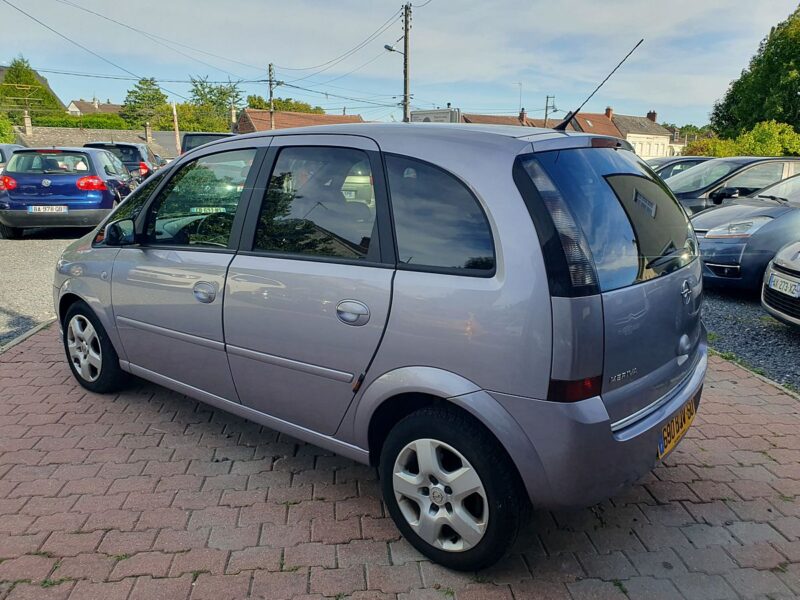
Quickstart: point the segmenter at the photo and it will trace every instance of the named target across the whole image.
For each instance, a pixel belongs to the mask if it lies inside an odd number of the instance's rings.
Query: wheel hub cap
[[[489,515],[487,498],[484,486],[475,469],[459,451],[445,443],[434,439],[420,439],[409,443],[399,453],[394,465],[392,482],[395,495],[401,512],[411,528],[426,542],[444,551],[457,552],[468,550],[480,542],[485,533]]]
[[[66,329],[67,351],[71,362],[77,374],[87,382],[95,382],[100,375],[102,364],[102,354],[99,336],[91,323],[84,315],[75,315],[68,324]]]

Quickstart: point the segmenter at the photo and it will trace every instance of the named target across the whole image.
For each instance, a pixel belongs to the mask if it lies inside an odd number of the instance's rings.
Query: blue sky
[[[796,8],[796,0],[706,0],[673,0],[668,3],[649,0],[476,1],[417,0],[413,13],[411,64],[413,107],[424,110],[449,103],[468,112],[516,114],[521,100],[531,117],[542,117],[546,95],[555,95],[557,107],[564,112],[578,104],[642,36],[646,42],[583,110],[598,113],[610,104],[620,114],[641,114],[656,109],[660,121],[705,124],[713,103],[740,72],[770,29]],[[245,93],[267,94],[266,69],[269,62],[277,64],[277,78],[314,91],[280,87],[276,95],[303,99],[335,112],[359,113],[369,120],[401,120],[402,56],[383,50],[383,44],[395,44],[403,33],[398,13],[400,1],[248,0],[143,0],[121,3],[98,0],[8,0],[40,20],[122,68],[118,68],[69,43],[8,6],[0,3],[0,21],[3,25],[2,63],[21,53],[40,69],[124,77],[155,76],[177,101],[188,94],[188,84],[166,80],[187,80],[192,76],[250,81],[241,85]],[[95,78],[45,72],[61,100],[96,97],[121,103],[132,80]],[[79,10],[76,4],[148,32],[152,38]],[[376,32],[373,40],[339,62],[329,63]],[[318,69],[295,70],[326,63]]]

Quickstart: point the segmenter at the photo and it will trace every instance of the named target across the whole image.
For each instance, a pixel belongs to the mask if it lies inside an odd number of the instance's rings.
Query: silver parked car
[[[780,249],[767,267],[764,275],[761,299],[763,308],[777,319],[789,325],[800,327],[800,242],[793,242]]]
[[[399,529],[423,554],[451,568],[473,570],[495,562],[515,539],[529,508],[588,505],[609,497],[641,477],[676,446],[695,416],[707,363],[706,335],[700,320],[702,281],[695,236],[676,198],[624,141],[591,135],[509,127],[360,124],[265,132],[213,142],[181,157],[142,184],[102,226],[67,249],[58,263],[54,293],[69,365],[81,385],[96,392],[114,391],[130,373],[379,469],[384,500]]]

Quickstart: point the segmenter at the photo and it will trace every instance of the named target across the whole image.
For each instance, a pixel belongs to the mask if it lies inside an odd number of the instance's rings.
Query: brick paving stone
[[[638,484],[592,509],[552,513],[538,509],[509,557],[479,574],[456,573],[429,562],[400,537],[382,502],[375,470],[141,381],[116,396],[91,394],[78,387],[63,361],[60,341],[50,328],[0,355],[0,578],[30,576],[36,583],[20,583],[11,593],[0,583],[0,599],[157,598],[196,599],[254,598],[311,600],[339,595],[356,600],[492,599],[641,598],[787,598],[800,595],[800,402],[717,357],[711,357],[703,401],[695,424],[679,447]],[[60,584],[44,588],[37,582],[45,578]]]

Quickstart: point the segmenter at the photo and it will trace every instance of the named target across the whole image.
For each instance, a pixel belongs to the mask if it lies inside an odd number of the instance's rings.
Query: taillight
[[[602,383],[602,376],[598,376],[571,381],[557,380],[551,380],[548,392],[548,400],[559,402],[575,402],[583,400],[599,395],[601,391]]]
[[[11,177],[7,175],[2,175],[0,178],[0,191],[6,190],[8,191],[16,189],[18,184],[17,184],[16,180]]]
[[[143,176],[143,177],[147,175],[149,171],[149,168],[145,162],[140,162],[139,167],[139,171],[141,176]]]
[[[85,176],[78,179],[76,183],[77,188],[84,191],[103,191],[107,190],[105,183],[100,177],[94,175],[90,176]]]

